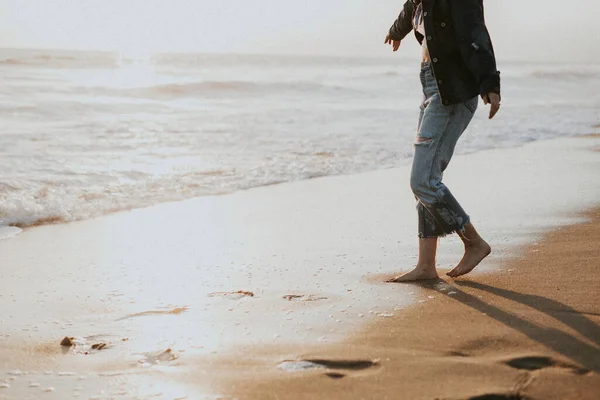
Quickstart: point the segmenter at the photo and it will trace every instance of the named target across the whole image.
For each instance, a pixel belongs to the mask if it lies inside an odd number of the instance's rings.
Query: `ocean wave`
[[[17,221],[9,225],[15,227],[22,228],[49,225],[65,223],[70,221],[61,216],[56,216],[49,216],[37,218],[33,218],[29,220]]]
[[[119,60],[117,55],[112,53],[84,53],[76,55],[46,54],[31,54],[27,51],[17,51],[10,52],[13,54],[0,54],[0,66],[11,66],[51,68],[60,69],[66,68],[73,69],[100,68],[114,68],[119,66]]]
[[[237,81],[202,81],[204,82],[181,83],[176,83],[164,84],[141,88],[131,89],[126,89],[125,91],[132,94],[168,96],[189,96],[209,92],[240,92],[247,91],[258,88],[259,84],[251,82]]]
[[[198,82],[176,83],[163,84],[139,88],[120,89],[117,94],[131,96],[169,98],[184,97],[202,95],[214,95],[231,93],[240,94],[254,94],[258,93],[265,94],[272,93],[276,94],[288,91],[295,92],[302,92],[321,93],[329,91],[332,92],[349,92],[356,93],[356,90],[338,85],[330,85],[318,83],[297,81],[295,82],[264,82],[242,81],[202,81]]]
[[[20,65],[25,64],[27,63],[23,60],[16,59],[12,58],[8,58],[6,59],[0,59],[0,65]]]
[[[374,148],[357,157],[353,152],[338,151],[334,152],[324,150],[288,152],[277,161],[270,160],[262,165],[247,169],[210,169],[179,174],[171,174],[160,177],[142,174],[130,175],[127,183],[106,183],[105,176],[86,173],[82,179],[70,180],[67,172],[63,171],[63,182],[35,179],[0,183],[0,227],[12,226],[22,228],[44,225],[59,224],[99,217],[103,215],[198,197],[232,193],[237,191],[289,182],[389,168],[409,164],[412,154],[409,150],[404,153],[387,152]],[[489,149],[520,146],[529,142],[560,136],[559,133],[530,132],[508,140],[504,132],[497,132],[484,139],[466,139],[459,154],[467,154]],[[408,149],[412,141],[409,137],[405,144]]]
[[[31,65],[42,64],[46,65],[53,62],[74,62],[78,60],[76,57],[68,56],[44,55],[38,55],[36,56],[25,57],[19,58],[10,57],[8,58],[0,59],[0,64],[13,65]]]
[[[12,226],[22,228],[67,223],[94,218],[109,214],[152,206],[158,204],[205,196],[222,195],[248,189],[275,185],[283,183],[351,172],[353,170],[337,169],[328,163],[335,156],[331,153],[323,151],[307,153],[306,157],[313,159],[320,167],[313,166],[299,169],[293,165],[289,165],[289,171],[283,171],[283,167],[264,166],[244,171],[233,171],[214,169],[189,172],[181,175],[168,175],[163,177],[141,176],[134,178],[128,184],[102,184],[103,180],[101,175],[94,181],[90,174],[86,180],[90,185],[69,184],[66,178],[60,182],[33,180],[25,182],[21,185],[14,183],[0,185],[0,227]],[[290,155],[291,159],[296,159],[295,155]]]

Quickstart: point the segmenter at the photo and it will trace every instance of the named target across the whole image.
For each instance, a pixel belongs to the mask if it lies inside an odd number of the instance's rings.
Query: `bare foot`
[[[491,253],[491,248],[486,241],[480,238],[477,242],[471,243],[465,245],[465,254],[457,266],[446,274],[448,276],[454,278],[465,275],[472,271],[479,263]]]
[[[396,277],[386,281],[386,282],[391,283],[412,282],[414,281],[439,279],[439,277],[435,268],[436,267],[424,266],[418,266],[413,270],[405,274]]]

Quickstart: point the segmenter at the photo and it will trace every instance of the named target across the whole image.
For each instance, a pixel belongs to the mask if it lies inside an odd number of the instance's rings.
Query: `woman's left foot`
[[[481,239],[475,243],[471,243],[465,246],[465,254],[457,266],[446,274],[448,276],[454,278],[465,275],[472,271],[479,263],[491,253],[491,248],[488,243]]]
[[[415,269],[407,273],[393,278],[386,281],[386,282],[391,283],[395,283],[410,282],[426,280],[432,280],[439,279],[439,277],[435,268],[436,267],[422,266],[417,266]]]

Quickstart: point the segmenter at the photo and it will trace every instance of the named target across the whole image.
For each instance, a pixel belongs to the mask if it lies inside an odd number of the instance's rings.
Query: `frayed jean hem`
[[[448,230],[439,229],[435,232],[431,232],[419,231],[418,235],[419,239],[433,239],[442,238],[455,233],[464,233],[466,225],[470,224],[470,218],[471,217],[467,216],[466,220],[456,228]]]

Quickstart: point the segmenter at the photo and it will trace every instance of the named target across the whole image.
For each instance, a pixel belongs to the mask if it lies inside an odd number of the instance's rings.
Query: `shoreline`
[[[252,368],[229,359],[231,370],[222,387],[236,388],[225,392],[241,399],[344,399],[348,398],[467,399],[596,399],[600,394],[600,304],[596,301],[600,280],[596,270],[600,262],[600,207],[584,214],[588,221],[554,230],[546,234],[540,243],[526,247],[524,256],[509,262],[504,271],[453,280],[411,284],[424,290],[423,298],[434,296],[426,305],[416,304],[393,318],[373,322],[341,344],[302,350],[294,355],[292,348],[264,350],[255,356]],[[287,356],[291,360],[315,360],[322,368],[296,372],[278,371],[273,367]]]
[[[28,229],[13,239],[0,241],[0,316],[0,378],[4,375],[13,395],[28,396],[27,379],[57,389],[47,399],[64,399],[64,393],[81,386],[84,394],[95,395],[101,390],[149,393],[182,393],[193,399],[230,391],[228,387],[212,388],[237,365],[244,364],[239,376],[250,370],[267,381],[276,364],[260,370],[261,363],[249,357],[256,351],[260,360],[273,360],[273,352],[260,352],[275,345],[280,363],[318,345],[344,343],[349,334],[374,321],[383,324],[404,313],[411,304],[428,307],[431,300],[417,287],[403,287],[382,283],[379,277],[409,269],[414,260],[416,219],[413,200],[408,190],[407,168],[349,176],[329,177],[174,203],[170,203],[86,221]],[[600,189],[588,184],[596,178],[597,154],[588,150],[597,139],[570,138],[536,143],[519,148],[456,157],[448,177],[454,192],[459,193],[496,247],[496,254],[470,277],[486,276],[545,233],[580,220],[576,207],[593,208],[600,196]],[[75,349],[65,352],[57,345],[64,336],[85,338],[85,346],[100,341],[109,344],[106,350],[84,354]],[[460,240],[447,238],[439,252],[441,270],[451,266],[460,250]],[[24,372],[16,378],[9,373],[17,369]],[[560,192],[546,182],[560,183]],[[219,364],[216,360],[231,356],[230,360]],[[366,368],[366,375],[379,368]],[[472,181],[482,182],[474,189]],[[543,198],[542,204],[530,199]],[[511,179],[518,172],[520,180]]]
[[[13,237],[25,230],[46,226],[62,225],[95,220],[119,214],[158,207],[164,204],[179,203],[207,197],[211,198],[234,195],[239,193],[276,186],[292,184],[321,179],[334,179],[340,177],[349,177],[358,175],[371,174],[382,171],[397,170],[403,170],[410,165],[410,159],[406,159],[404,164],[378,169],[370,169],[359,172],[351,172],[305,178],[287,181],[278,181],[237,189],[230,191],[214,192],[199,196],[187,197],[176,199],[172,199],[146,205],[120,208],[99,215],[94,214],[83,217],[69,218],[59,215],[42,216],[29,219],[21,217],[15,217],[5,216],[0,218],[0,240]],[[588,134],[574,134],[537,140],[533,142],[551,142],[561,140],[596,139],[600,138],[600,133],[590,133]],[[522,148],[533,143],[532,142],[506,147],[497,148],[492,147],[478,150],[472,153],[467,153],[456,155],[461,158],[476,154],[483,154]],[[600,129],[600,125],[593,125],[590,129],[595,130]]]

